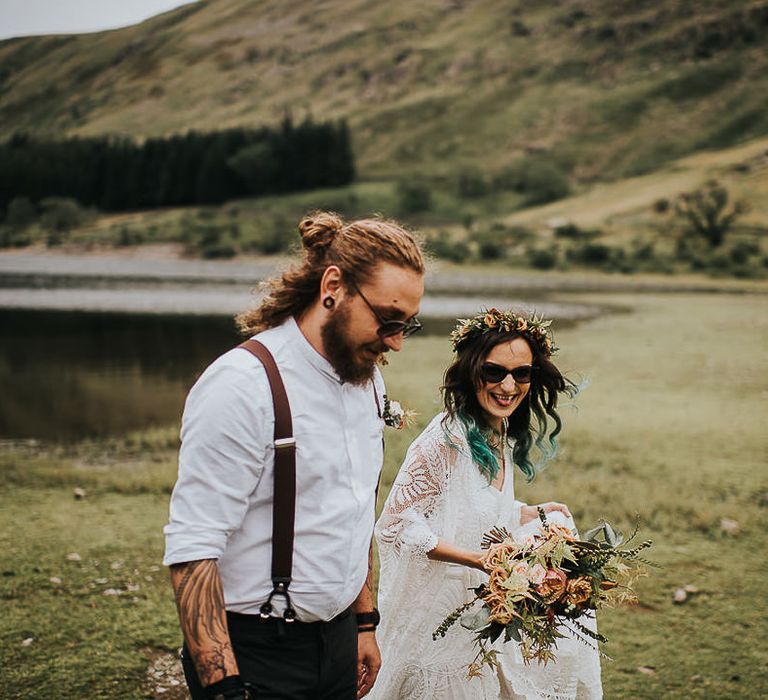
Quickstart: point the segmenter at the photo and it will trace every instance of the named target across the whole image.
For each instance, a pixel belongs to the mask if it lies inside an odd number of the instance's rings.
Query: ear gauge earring
[[[323,305],[326,309],[330,309],[334,306],[335,302],[334,298],[330,296],[328,296],[323,299],[322,303]]]

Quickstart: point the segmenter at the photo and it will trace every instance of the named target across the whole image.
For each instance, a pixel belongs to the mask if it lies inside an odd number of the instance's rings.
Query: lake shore
[[[0,252],[0,307],[51,310],[72,310],[109,312],[214,315],[232,315],[259,301],[257,285],[290,264],[293,259],[286,257],[258,257],[216,261],[184,258],[176,245],[153,245],[118,250],[70,251],[39,248]],[[431,318],[453,318],[474,313],[481,306],[512,306],[533,309],[561,320],[578,321],[594,317],[605,311],[598,305],[568,302],[569,295],[584,293],[608,294],[625,293],[697,293],[766,294],[768,283],[687,276],[636,275],[560,272],[538,272],[504,267],[498,264],[462,266],[431,262],[421,314]]]

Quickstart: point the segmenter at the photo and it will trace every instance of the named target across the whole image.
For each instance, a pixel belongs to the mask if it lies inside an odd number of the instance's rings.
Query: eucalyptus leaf
[[[484,605],[480,608],[473,611],[468,611],[461,616],[460,621],[461,626],[471,631],[477,632],[489,625],[490,621],[490,612]]]
[[[583,539],[588,542],[595,541],[598,534],[603,531],[603,525],[601,524],[586,531],[583,536]]]
[[[505,626],[505,642],[509,642],[511,638],[517,642],[521,642],[521,638],[520,631],[518,624],[513,622]]]
[[[613,538],[612,546],[619,546],[623,543],[624,539],[623,533],[619,530],[610,525],[611,524],[605,521],[605,527],[609,529],[612,534]]]

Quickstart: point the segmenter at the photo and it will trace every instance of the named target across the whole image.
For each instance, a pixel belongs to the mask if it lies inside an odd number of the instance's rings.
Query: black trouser
[[[229,631],[241,677],[255,686],[258,700],[355,700],[357,684],[357,629],[354,615],[349,610],[328,622],[303,623],[298,621],[287,623],[280,618],[263,619],[259,616],[227,612]],[[185,644],[182,654],[182,662],[187,683],[193,700],[202,700],[205,696]]]

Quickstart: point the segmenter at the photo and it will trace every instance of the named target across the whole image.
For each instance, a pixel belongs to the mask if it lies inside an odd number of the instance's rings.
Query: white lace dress
[[[474,596],[470,589],[486,581],[487,575],[476,569],[429,560],[426,555],[440,539],[470,551],[478,551],[482,535],[495,525],[505,526],[516,535],[523,503],[514,499],[513,469],[507,468],[501,491],[491,486],[472,460],[463,430],[455,424],[449,424],[451,437],[447,440],[440,413],[411,445],[386,502],[375,531],[381,563],[379,595],[382,622],[377,633],[383,664],[370,698],[374,700],[577,700],[589,700],[602,698],[598,652],[571,638],[558,641],[557,661],[546,666],[524,664],[516,644],[497,642],[499,671],[484,670],[482,677],[467,679],[467,668],[475,654],[472,635],[457,623],[449,629],[446,637],[433,641],[432,634],[445,616]],[[507,466],[512,464],[510,452],[506,456]]]

